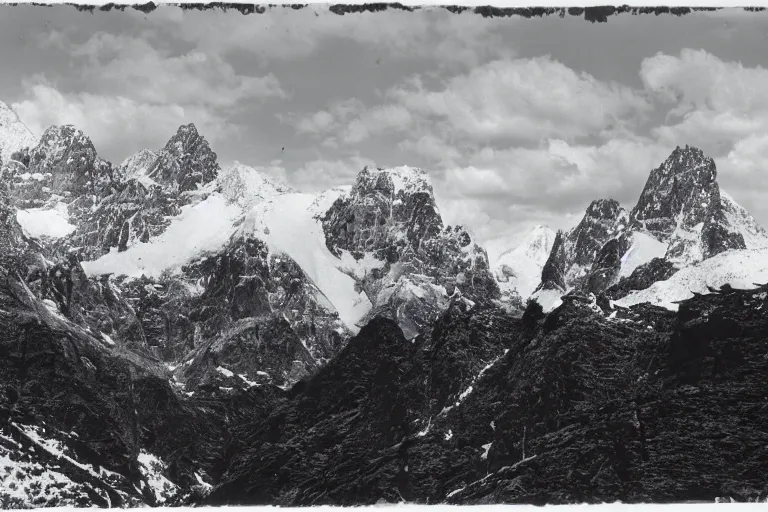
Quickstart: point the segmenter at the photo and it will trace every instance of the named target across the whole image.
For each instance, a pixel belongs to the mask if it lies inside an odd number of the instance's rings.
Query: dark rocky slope
[[[677,313],[645,305],[606,314],[592,299],[573,296],[540,321],[534,311],[519,321],[493,310],[462,312],[451,310],[439,323],[431,339],[408,344],[393,324],[378,320],[362,331],[336,359],[303,386],[295,387],[289,399],[241,440],[245,445],[233,456],[223,484],[213,491],[207,504],[363,504],[384,501],[475,503],[671,502],[729,497],[739,500],[756,499],[768,491],[763,475],[768,467],[764,403],[768,370],[768,316],[768,286],[748,291],[722,290],[684,302]],[[442,414],[441,386],[430,385],[430,375],[467,376],[478,368],[444,367],[447,361],[486,361],[501,349],[508,351],[496,363],[489,366],[466,394]],[[483,326],[471,336],[473,321]],[[448,322],[451,328],[440,330],[440,322]]]
[[[22,278],[37,259],[37,246],[22,233],[11,208],[0,205],[0,380],[3,390],[0,394],[0,457],[6,466],[15,468],[11,473],[1,473],[4,481],[0,493],[4,507],[31,506],[119,506],[181,502],[205,491],[219,475],[229,424],[244,416],[262,415],[278,391],[267,387],[212,400],[202,396],[191,400],[183,398],[171,385],[169,372],[157,361],[92,333],[63,316],[54,301],[37,297]]]

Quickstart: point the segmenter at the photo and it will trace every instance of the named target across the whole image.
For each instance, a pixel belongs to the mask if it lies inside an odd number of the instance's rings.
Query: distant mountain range
[[[240,163],[221,169],[216,154],[194,125],[182,126],[160,150],[142,150],[117,166],[99,157],[88,136],[73,126],[55,126],[34,137],[7,106],[0,104],[0,259],[0,346],[3,350],[0,451],[0,503],[7,507],[67,505],[128,506],[170,504],[368,504],[382,500],[455,503],[694,499],[700,493],[748,498],[761,491],[748,474],[764,462],[714,467],[683,462],[690,424],[667,415],[667,407],[707,407],[706,415],[727,414],[744,378],[757,378],[764,365],[762,348],[735,349],[768,334],[761,310],[766,293],[756,286],[768,281],[768,234],[718,184],[714,161],[697,148],[679,147],[651,175],[631,211],[610,198],[592,201],[579,225],[564,233],[539,226],[493,261],[464,228],[443,223],[427,172],[413,167],[363,168],[354,183],[315,194],[301,193]],[[685,386],[706,386],[724,382],[723,395],[692,399]],[[675,460],[690,471],[690,479],[669,485]],[[705,434],[715,439],[731,427],[706,424]],[[737,439],[758,442],[760,433],[749,429]],[[714,357],[717,370],[693,370]],[[749,390],[757,404],[763,383]],[[703,338],[710,352],[691,346]],[[710,482],[705,492],[695,480]]]

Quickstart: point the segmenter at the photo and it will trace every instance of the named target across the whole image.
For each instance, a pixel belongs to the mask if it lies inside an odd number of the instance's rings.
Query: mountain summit
[[[463,298],[471,303],[499,299],[499,289],[490,271],[487,254],[461,226],[444,226],[436,204],[431,183],[423,170],[409,167],[375,168],[366,167],[359,174],[349,193],[341,195],[321,218],[328,249],[339,257],[352,259],[359,270],[355,278],[373,304],[367,320],[376,315],[395,319],[408,338],[416,336],[456,299]]]
[[[651,171],[637,203],[629,213],[613,200],[598,200],[590,204],[581,222],[567,233],[559,233],[542,272],[542,278],[535,294],[550,309],[559,303],[559,296],[573,290],[598,293],[618,285],[625,290],[646,287],[659,280],[667,279],[676,271],[730,250],[768,248],[768,235],[745,210],[719,188],[715,161],[697,148],[687,146],[677,147],[659,167]]]

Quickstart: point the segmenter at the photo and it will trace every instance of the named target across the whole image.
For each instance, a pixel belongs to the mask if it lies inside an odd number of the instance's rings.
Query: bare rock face
[[[24,209],[33,208],[52,209],[58,204],[66,205],[66,216],[75,220],[83,218],[98,204],[102,197],[111,193],[114,182],[111,164],[97,157],[96,151],[90,139],[81,131],[70,125],[49,127],[36,146],[15,155],[17,159],[11,160],[2,168],[3,179],[9,183],[9,199],[15,207]]]
[[[638,202],[631,214],[638,225],[652,233],[659,239],[669,243],[667,258],[683,266],[715,255],[726,250],[746,248],[743,236],[728,224],[723,210],[715,163],[699,149],[687,146],[683,148],[678,147],[660,167],[652,171]]]
[[[761,342],[768,331],[766,285],[753,290],[721,290],[684,301],[677,313],[644,304],[606,316],[590,297],[571,295],[552,313],[525,325],[498,310],[475,309],[463,314],[450,310],[435,326],[430,337],[406,344],[394,321],[378,320],[359,332],[339,356],[303,386],[298,386],[233,449],[223,480],[204,503],[211,505],[368,505],[385,502],[468,505],[521,503],[538,505],[610,502],[643,503],[728,500],[755,501],[764,495],[766,460],[753,452],[765,436],[761,428],[766,380],[758,378],[768,367],[766,344]]]
[[[163,187],[175,191],[184,192],[194,190],[200,186],[215,179],[220,170],[216,155],[211,149],[208,143],[197,131],[193,123],[180,127],[175,136],[170,139],[163,149],[158,152],[158,158],[148,168],[146,173],[147,177],[155,181]]]
[[[560,232],[554,243],[552,251],[542,273],[542,283],[538,289],[567,291],[571,289],[584,287],[588,282],[593,265],[598,261],[602,261],[599,265],[607,265],[608,254],[600,256],[605,244],[624,233],[629,223],[628,214],[616,200],[594,200],[587,209],[583,218],[578,225],[567,233]]]
[[[461,296],[473,302],[499,299],[500,291],[490,271],[487,255],[462,227],[445,227],[436,205],[432,188],[425,173],[417,168],[401,167],[390,169],[363,169],[349,193],[339,198],[322,218],[328,249],[340,258],[345,252],[357,260],[373,260],[370,273],[359,281],[373,305],[370,317],[381,315],[395,319],[410,339],[417,334],[448,306],[452,297]]]
[[[294,261],[282,254],[272,254],[264,242],[255,238],[234,238],[224,251],[195,261],[184,267],[182,274],[154,280],[148,278],[123,283],[124,292],[135,305],[139,319],[155,353],[164,360],[176,362],[178,379],[190,389],[217,382],[224,388],[246,388],[263,380],[281,386],[290,385],[318,368],[339,351],[349,334],[335,313],[317,299],[317,290]]]

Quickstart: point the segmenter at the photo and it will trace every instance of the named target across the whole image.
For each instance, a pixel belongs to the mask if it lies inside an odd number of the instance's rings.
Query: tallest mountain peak
[[[687,145],[683,147],[677,146],[676,148],[660,167],[659,170],[665,174],[677,175],[682,174],[687,174],[693,172],[697,174],[703,175],[713,182],[716,177],[716,167],[713,159],[705,154],[700,148]]]
[[[695,147],[685,146],[685,148],[677,147],[667,159],[657,168],[651,171],[637,204],[632,212],[633,219],[660,239],[667,240],[681,226],[690,229],[706,220],[712,211],[720,202],[719,188],[716,181],[717,174],[714,160]]]

